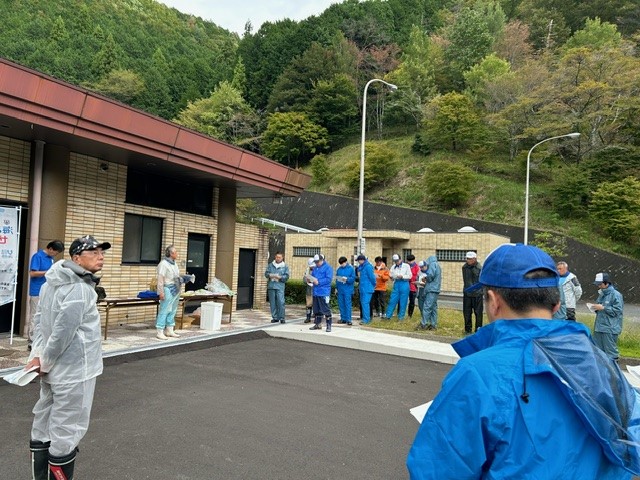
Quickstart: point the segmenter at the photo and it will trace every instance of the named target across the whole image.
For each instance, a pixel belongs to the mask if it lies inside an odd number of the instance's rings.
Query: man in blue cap
[[[461,358],[443,382],[442,388],[425,415],[406,460],[411,479],[588,479],[609,480],[628,479],[640,473],[640,400],[615,363],[592,343],[587,327],[577,323],[550,319],[559,305],[558,275],[553,260],[544,252],[536,247],[519,244],[504,244],[487,257],[476,288],[482,288],[489,323],[472,335],[452,345]]]

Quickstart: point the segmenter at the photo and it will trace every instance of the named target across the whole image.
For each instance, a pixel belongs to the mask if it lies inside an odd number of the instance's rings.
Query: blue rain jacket
[[[354,289],[354,284],[356,276],[354,267],[347,263],[344,267],[340,265],[337,269],[336,274],[336,288],[339,293],[349,295],[353,295]],[[338,277],[346,277],[346,281],[347,282],[343,283],[337,280]]]
[[[333,275],[333,268],[326,262],[324,262],[320,265],[315,267],[312,274],[318,281],[318,284],[313,286],[313,296],[324,297],[330,296],[331,292],[331,286]]]
[[[574,322],[534,319],[498,320],[482,328],[475,334],[452,345],[462,358],[443,381],[442,389],[429,409],[419,429],[407,460],[411,479],[513,479],[612,480],[627,479],[640,472],[640,401],[637,392],[628,383],[615,363],[609,360],[592,342],[585,326]]]
[[[361,266],[359,264],[357,268],[359,273],[359,290],[360,294],[371,294],[374,292],[376,284],[376,278],[374,272],[373,267],[366,259]]]
[[[428,269],[426,273],[426,283],[424,287],[425,293],[439,293],[441,289],[441,283],[442,279],[441,268],[439,264],[435,255],[431,255],[426,261],[428,265]]]
[[[594,331],[602,333],[620,334],[622,330],[623,320],[623,311],[624,303],[622,295],[611,285],[599,291],[599,295],[596,303],[604,305],[604,310],[600,310],[596,312],[596,317],[594,327]]]

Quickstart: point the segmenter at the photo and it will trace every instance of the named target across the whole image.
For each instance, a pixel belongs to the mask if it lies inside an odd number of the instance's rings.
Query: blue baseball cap
[[[491,252],[485,261],[479,278],[479,282],[467,288],[464,292],[470,292],[486,286],[519,289],[557,287],[559,278],[554,261],[547,253],[537,247],[520,243],[516,244],[502,244]],[[553,273],[552,277],[542,278],[528,278],[524,276],[530,272],[539,269],[545,269]]]

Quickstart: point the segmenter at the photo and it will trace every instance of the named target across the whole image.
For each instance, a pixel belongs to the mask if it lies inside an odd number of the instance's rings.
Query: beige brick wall
[[[163,218],[163,248],[170,244],[175,245],[179,254],[178,261],[181,272],[185,272],[188,236],[189,232],[210,235],[212,247],[210,251],[209,267],[210,275],[214,275],[215,265],[215,250],[217,222],[215,218],[149,207],[127,204],[125,202],[127,167],[109,162],[107,171],[98,168],[103,161],[89,156],[71,153],[70,158],[69,193],[65,244],[69,245],[73,239],[85,234],[92,234],[101,241],[109,241],[113,247],[107,252],[101,285],[105,288],[109,297],[127,297],[136,296],[138,292],[149,288],[149,284],[156,272],[156,266],[138,265],[125,265],[121,264],[125,213],[129,213]],[[150,321],[155,315],[155,307],[113,309],[110,313],[110,323]]]
[[[14,201],[27,203],[29,199],[30,169],[30,144],[23,141],[0,136],[0,200],[3,199]]]
[[[365,232],[367,257],[372,261],[377,255],[386,256],[390,265],[393,253],[402,254],[403,249],[410,249],[417,261],[424,259],[436,254],[436,250],[474,250],[478,252],[478,259],[481,263],[494,248],[510,240],[506,237],[489,233],[416,233],[374,230]],[[357,232],[353,230],[332,230],[321,233],[287,233],[285,250],[292,276],[300,279],[306,267],[307,257],[293,257],[293,247],[320,247],[327,260],[332,266],[336,267],[338,258],[343,255],[350,259],[357,241]],[[461,295],[463,287],[461,269],[464,262],[456,261],[441,261],[442,277],[442,292]]]

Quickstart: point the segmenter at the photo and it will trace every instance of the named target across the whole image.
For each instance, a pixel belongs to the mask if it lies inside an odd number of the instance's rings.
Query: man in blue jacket
[[[640,473],[640,399],[613,361],[594,345],[585,326],[577,323],[550,319],[559,304],[558,276],[552,258],[538,248],[521,244],[504,244],[487,256],[478,285],[470,288],[483,288],[485,307],[490,323],[452,346],[462,358],[444,380],[442,388],[425,415],[406,460],[411,479],[516,479],[611,480],[628,479]]]
[[[622,294],[614,288],[608,273],[598,273],[595,278],[594,284],[599,288],[599,295],[596,303],[592,307],[596,312],[593,337],[594,343],[601,349],[611,358],[616,361],[619,359],[618,341],[618,337],[622,330],[623,318],[623,310],[624,304]]]
[[[343,324],[352,325],[352,299],[354,291],[354,285],[356,276],[354,267],[348,263],[347,258],[343,256],[338,259],[339,266],[336,271],[336,286],[340,316],[338,323]]]
[[[364,255],[360,254],[357,258],[358,263],[359,291],[362,315],[361,324],[367,325],[371,320],[371,298],[375,289],[376,283],[376,278],[374,272],[373,267]]]
[[[323,315],[326,322],[326,331],[331,333],[332,319],[332,315],[329,303],[330,302],[331,286],[333,275],[333,270],[330,265],[326,263],[324,255],[317,254],[313,257],[315,265],[313,272],[313,285],[313,302],[314,326],[309,330],[321,330],[321,326]]]

